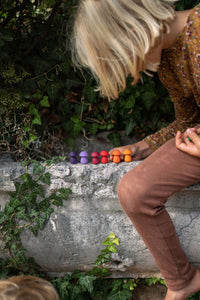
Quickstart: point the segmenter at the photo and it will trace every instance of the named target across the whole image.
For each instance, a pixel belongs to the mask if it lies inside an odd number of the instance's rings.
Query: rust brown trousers
[[[195,270],[189,263],[187,258],[181,247],[172,221],[168,213],[165,208],[165,203],[170,196],[187,186],[200,181],[200,158],[192,156],[177,149],[175,145],[175,139],[172,139],[158,149],[133,169],[124,175],[118,186],[118,196],[123,209],[132,222],[153,256],[165,280],[168,287],[172,290],[177,290],[185,287],[194,276]]]

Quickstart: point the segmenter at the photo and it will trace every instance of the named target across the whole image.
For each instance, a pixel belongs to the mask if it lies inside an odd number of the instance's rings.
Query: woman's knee
[[[132,171],[127,173],[126,173],[122,179],[120,181],[118,185],[117,191],[119,200],[121,205],[123,209],[127,214],[132,214],[130,215],[141,213],[145,204],[147,198],[148,190],[143,181],[140,177],[137,177],[137,172]]]

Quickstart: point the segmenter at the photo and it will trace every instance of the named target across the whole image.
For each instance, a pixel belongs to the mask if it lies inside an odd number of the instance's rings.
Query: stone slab
[[[103,247],[101,243],[112,231],[120,238],[120,245],[118,248],[118,255],[113,257],[111,262],[107,265],[113,272],[113,277],[144,277],[161,276],[154,260],[128,218],[122,210],[118,200],[116,190],[119,181],[125,173],[141,162],[138,162],[98,165],[89,164],[85,165],[78,164],[72,165],[68,162],[63,162],[56,165],[52,165],[48,170],[52,179],[50,187],[46,188],[46,193],[48,194],[62,187],[71,189],[72,193],[62,207],[56,208],[50,219],[45,226],[44,230],[40,231],[37,237],[28,232],[24,232],[21,237],[23,244],[26,249],[29,256],[33,256],[38,263],[46,270],[50,273],[60,275],[66,272],[72,272],[77,269],[82,270],[87,270],[92,268],[95,260]],[[199,252],[200,246],[200,184],[196,184],[181,191],[170,198],[167,204],[167,208],[174,222],[181,243],[191,263],[197,266],[200,266],[200,256]],[[9,198],[6,192],[15,190],[14,183],[25,170],[18,162],[2,162],[0,166],[0,200],[2,207]]]

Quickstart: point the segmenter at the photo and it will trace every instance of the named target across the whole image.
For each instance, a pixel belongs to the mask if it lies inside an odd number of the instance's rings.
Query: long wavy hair
[[[50,282],[45,280],[44,279],[32,276],[25,275],[22,275],[18,276],[14,276],[4,280],[0,280],[0,299],[3,300],[59,300],[59,297],[56,290]]]
[[[169,32],[169,24],[173,19],[175,14],[173,5],[176,0],[81,0],[76,14],[71,42],[72,52],[72,56],[75,66],[88,68],[95,77],[98,83],[98,88],[103,96],[114,99],[118,97],[119,92],[124,90],[126,86],[126,78],[129,73],[133,78],[133,84],[137,83],[141,71],[157,71],[158,65],[145,61],[145,56],[150,50],[159,45],[163,38],[163,34]]]

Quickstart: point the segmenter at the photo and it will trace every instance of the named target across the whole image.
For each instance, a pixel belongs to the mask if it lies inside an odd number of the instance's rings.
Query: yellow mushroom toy
[[[123,153],[124,157],[124,161],[127,162],[131,162],[132,160],[132,156],[131,158],[132,151],[129,149],[125,149]]]

